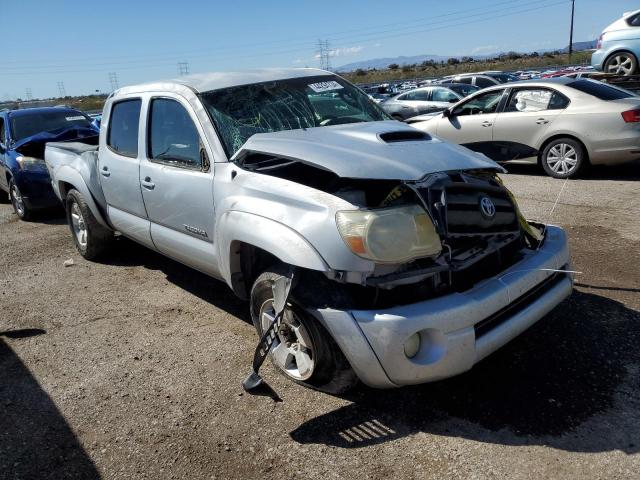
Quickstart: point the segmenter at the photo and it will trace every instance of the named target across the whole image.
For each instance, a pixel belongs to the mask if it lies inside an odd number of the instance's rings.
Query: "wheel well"
[[[59,182],[59,190],[63,203],[66,203],[66,197],[69,191],[74,188],[72,184],[65,182]]]
[[[233,292],[239,297],[243,299],[248,299],[250,294],[251,288],[256,278],[264,271],[271,266],[278,263],[282,263],[280,259],[265,250],[245,242],[236,241],[231,244],[229,253],[230,265],[230,275]]]
[[[539,150],[538,159],[538,163],[541,164],[542,162],[542,156],[545,149],[552,141],[563,138],[567,138],[575,141],[581,145],[584,154],[586,162],[590,162],[589,158],[589,154],[587,149],[584,143],[578,138],[572,135],[564,134],[559,134],[548,138],[544,141]]]
[[[636,63],[638,61],[638,57],[632,52],[629,50],[624,49],[620,49],[610,53],[606,58],[604,62],[603,63],[603,67],[610,58],[615,55],[618,54],[622,53],[626,53],[632,56],[636,59]]]

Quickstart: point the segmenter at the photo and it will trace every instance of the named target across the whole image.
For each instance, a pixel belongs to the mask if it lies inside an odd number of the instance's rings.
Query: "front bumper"
[[[549,312],[572,292],[573,282],[571,274],[551,271],[566,268],[571,264],[565,231],[558,227],[548,226],[543,246],[497,276],[487,279],[465,292],[455,293],[409,305],[398,306],[382,310],[361,310],[345,311],[330,309],[319,309],[312,312],[330,332],[362,382],[372,387],[387,388],[429,382],[449,377],[471,369],[478,362],[523,332]],[[420,333],[421,346],[416,356],[410,359],[404,354],[404,343],[414,333]]]

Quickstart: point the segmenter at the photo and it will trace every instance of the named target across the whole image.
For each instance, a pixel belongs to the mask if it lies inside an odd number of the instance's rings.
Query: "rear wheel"
[[[278,332],[269,354],[273,364],[281,374],[299,384],[326,392],[335,394],[344,392],[357,383],[357,377],[340,350],[326,330],[310,315],[297,305],[292,295],[285,309],[282,325]],[[273,287],[274,281],[284,273],[284,269],[274,267],[261,274],[255,281],[251,293],[250,304],[251,318],[260,337],[275,319]]]
[[[107,252],[110,248],[114,238],[112,231],[104,227],[98,222],[85,201],[83,195],[78,191],[73,189],[68,192],[66,199],[66,209],[68,222],[76,247],[79,252],[85,259],[90,260],[96,259]]]
[[[541,159],[542,166],[547,174],[553,177],[562,179],[575,177],[584,169],[588,162],[586,158],[586,154],[582,145],[578,142],[570,138],[559,138],[549,143],[542,152]]]
[[[603,68],[604,72],[609,73],[627,76],[634,74],[636,71],[638,66],[638,62],[635,56],[629,52],[619,52],[612,55],[607,59]]]
[[[32,210],[27,206],[21,193],[18,187],[12,178],[9,183],[9,195],[14,211],[18,217],[22,220],[27,221],[31,218],[32,214]]]

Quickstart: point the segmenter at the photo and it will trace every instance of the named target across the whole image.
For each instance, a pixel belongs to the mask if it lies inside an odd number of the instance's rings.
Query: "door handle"
[[[487,121],[484,121],[481,125],[484,127],[491,127],[492,125],[492,123]]]
[[[105,177],[109,177],[111,174],[107,166],[103,166],[101,171],[100,173]]]
[[[147,176],[144,180],[141,181],[141,185],[145,188],[149,190],[153,190],[155,187],[155,183],[151,182],[151,178]]]
[[[540,118],[535,122],[539,125],[541,125],[549,123],[549,121],[544,118]]]

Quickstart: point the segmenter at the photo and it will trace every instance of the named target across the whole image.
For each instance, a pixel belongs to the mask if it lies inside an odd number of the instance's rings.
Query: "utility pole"
[[[65,88],[64,83],[63,81],[58,81],[57,84],[57,89],[58,87],[60,97],[62,98],[66,97],[66,92]]]
[[[571,63],[572,56],[573,52],[573,38],[574,22],[575,4],[575,0],[571,0],[572,4],[571,15],[570,29],[569,50],[569,63]]]
[[[30,101],[33,99],[32,90],[31,88],[26,88],[26,98],[29,102]]]
[[[119,87],[118,79],[117,77],[117,73],[111,71],[108,75],[111,86],[111,90],[114,91],[118,89]]]
[[[184,61],[186,62],[178,62],[178,72],[180,76],[186,75],[189,74],[189,66],[188,62]]]

